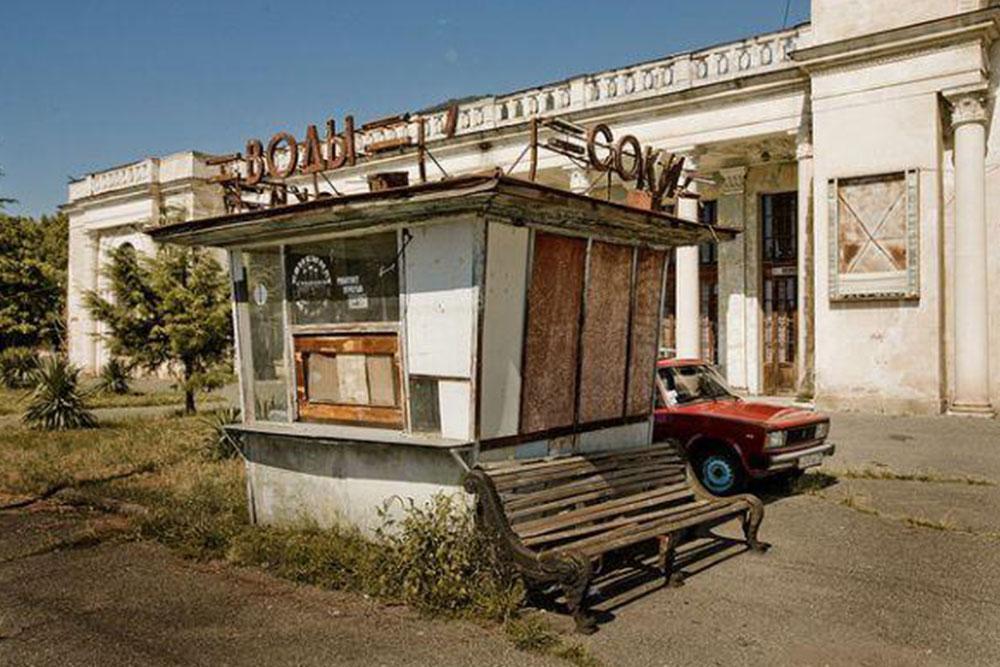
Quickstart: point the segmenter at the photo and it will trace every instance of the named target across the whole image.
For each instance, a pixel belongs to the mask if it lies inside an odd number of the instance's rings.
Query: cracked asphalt
[[[775,546],[765,556],[750,555],[736,542],[703,540],[682,548],[680,564],[689,575],[685,587],[669,590],[641,570],[613,574],[599,582],[600,632],[579,640],[606,665],[1000,665],[1000,422],[942,418],[899,418],[834,414],[832,436],[839,444],[838,455],[823,467],[829,475],[809,493],[777,497],[772,486],[756,489],[769,498],[761,536]],[[53,541],[73,535],[84,522],[109,520],[95,513],[40,503],[27,511],[0,512],[0,665],[539,665],[560,663],[514,650],[498,630],[467,623],[425,620],[400,607],[383,607],[356,595],[293,585],[251,570],[183,561],[156,544],[113,542],[48,551]],[[930,481],[864,478],[866,470],[887,477],[922,474]],[[557,628],[570,630],[569,619],[547,612]],[[736,525],[722,527],[721,535],[738,536]],[[947,481],[969,477],[988,484]]]

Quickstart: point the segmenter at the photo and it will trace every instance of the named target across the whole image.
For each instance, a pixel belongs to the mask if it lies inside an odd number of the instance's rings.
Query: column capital
[[[953,128],[970,123],[976,123],[985,125],[988,121],[988,101],[986,92],[982,90],[961,90],[945,93],[944,96],[951,106],[951,123]]]
[[[807,140],[800,140],[796,147],[796,159],[800,161],[813,158],[814,154],[813,142],[809,139]]]
[[[747,167],[742,166],[727,168],[718,170],[722,180],[720,187],[721,194],[726,195],[736,195],[745,192],[745,180],[747,172]]]

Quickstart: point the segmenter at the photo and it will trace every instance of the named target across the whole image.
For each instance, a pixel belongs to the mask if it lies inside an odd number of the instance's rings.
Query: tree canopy
[[[150,371],[166,366],[180,381],[186,397],[185,408],[187,412],[195,412],[194,392],[218,386],[227,374],[232,335],[228,281],[219,263],[205,250],[162,246],[153,258],[138,254],[131,246],[125,245],[110,252],[110,261],[102,270],[110,286],[109,299],[91,290],[85,296],[85,302],[95,318],[105,323],[110,332],[107,336],[110,352]]]
[[[0,348],[49,346],[55,348],[61,345],[65,329],[65,303],[68,251],[68,224],[65,215],[43,216],[37,220],[31,218],[11,216],[0,213]]]

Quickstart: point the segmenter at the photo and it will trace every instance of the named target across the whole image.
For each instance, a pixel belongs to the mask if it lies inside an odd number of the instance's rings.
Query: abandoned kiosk
[[[341,521],[371,529],[384,500],[396,496],[422,502],[437,492],[456,492],[465,469],[478,462],[650,445],[654,376],[668,248],[733,236],[729,231],[493,173],[336,197],[161,226],[150,231],[157,241],[226,248],[231,259],[243,423],[235,427],[243,433],[251,515],[259,523],[285,523],[306,519],[325,526]]]

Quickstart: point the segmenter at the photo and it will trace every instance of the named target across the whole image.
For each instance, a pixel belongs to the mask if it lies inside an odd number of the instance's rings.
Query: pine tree
[[[43,216],[40,220],[24,217],[9,216],[0,212],[0,350],[15,347],[35,348],[44,344],[57,349],[63,337],[68,233],[66,216]]]
[[[228,284],[225,274],[217,261],[202,249],[161,247],[154,257],[141,256],[130,246],[125,245],[111,252],[111,260],[103,272],[110,285],[111,299],[90,291],[85,296],[85,303],[95,318],[104,322],[111,333],[107,337],[112,355],[125,358],[133,365],[153,371],[165,365],[177,376],[185,393],[185,413],[195,413],[195,391],[218,387],[225,378],[232,336]]]

